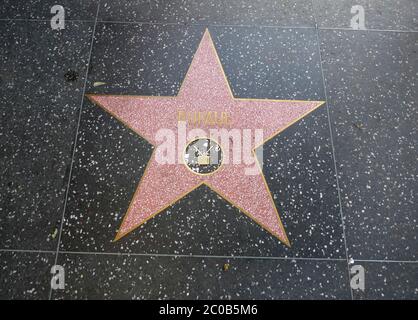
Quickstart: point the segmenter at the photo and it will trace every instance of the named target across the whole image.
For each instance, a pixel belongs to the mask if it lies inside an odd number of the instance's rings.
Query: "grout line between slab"
[[[50,19],[45,19],[19,18],[11,18],[13,19],[7,18],[0,18],[0,21],[4,21],[9,22],[7,21],[26,22],[49,22],[52,20]],[[87,22],[94,23],[95,21],[96,20],[84,19],[65,19],[65,22]]]
[[[104,255],[127,256],[132,256],[155,257],[166,257],[189,258],[210,258],[233,259],[249,259],[258,260],[256,259],[265,260],[296,260],[319,261],[345,261],[345,258],[315,258],[293,257],[284,257],[262,256],[250,256],[236,255],[238,256],[230,255],[213,255],[191,254],[181,254],[147,253],[130,253],[126,252],[122,253],[114,252],[89,252],[67,251],[60,251],[60,253],[67,254],[81,254]]]
[[[0,249],[0,252],[10,252],[27,253],[44,253],[55,254],[56,252],[57,251],[49,250],[33,250],[27,249],[29,250],[23,249]]]
[[[99,11],[100,5],[100,0],[99,0],[97,6],[96,17],[93,28],[90,45],[89,52],[86,69],[84,83],[82,93],[81,101],[79,110],[76,131],[73,144],[73,148],[71,157],[70,168],[64,202],[59,232],[56,251],[54,264],[56,265],[58,260],[59,250],[61,239],[62,232],[67,204],[72,175],[73,168],[74,164],[74,159],[77,147],[77,143],[78,135],[80,127],[82,111],[83,109],[84,97],[87,85],[89,71],[91,58],[93,47],[96,28]],[[51,300],[52,294],[52,288],[50,288],[49,296],[49,300]]]
[[[266,28],[289,29],[310,29],[331,30],[340,31],[363,32],[367,31],[374,32],[390,32],[413,33],[418,32],[418,30],[413,30],[379,29],[370,29],[358,30],[350,28],[338,27],[320,27],[316,25],[310,26],[302,26],[280,25],[264,25],[242,24],[232,24],[210,23],[192,23],[170,22],[162,22],[140,21],[129,21],[107,20],[98,20],[98,23],[131,24],[156,25],[174,25],[192,27],[220,27],[231,28],[235,27],[242,28]]]
[[[199,27],[227,27],[225,28],[232,27],[239,27],[243,28],[247,27],[254,28],[267,28],[290,29],[315,29],[315,26],[297,26],[275,25],[267,25],[245,24],[234,24],[212,23],[195,23],[173,22],[169,22],[147,21],[129,21],[107,20],[98,20],[98,23],[119,24],[131,24],[154,25],[158,25],[163,26],[167,25],[174,26]]]
[[[215,255],[193,254],[147,253],[112,252],[103,252],[81,251],[72,251],[60,250],[59,254],[80,255],[99,255],[122,256],[134,256],[157,257],[167,257],[190,258],[214,258],[229,259],[270,260],[284,260],[307,261],[327,261],[331,262],[340,261],[346,261],[346,258],[324,258],[302,257],[283,257],[265,256],[223,255]],[[360,262],[373,263],[391,263],[418,264],[418,260],[408,260],[362,259],[353,259],[354,263]],[[13,249],[2,248],[0,252],[32,253],[37,253],[56,254],[56,251],[50,250]]]
[[[319,30],[328,30],[343,31],[362,32],[385,32],[404,33],[414,33],[418,32],[418,30],[402,30],[382,29],[360,29],[358,30],[350,28],[336,27],[318,27]]]
[[[356,262],[376,263],[397,263],[414,264],[418,264],[418,261],[404,260],[382,260],[376,259],[378,260],[370,259],[354,259],[353,257],[353,261]]]
[[[340,31],[363,32],[381,32],[404,33],[418,33],[418,30],[390,29],[373,29],[375,28],[357,30],[346,27],[331,27],[309,26],[265,25],[243,24],[233,24],[211,23],[195,23],[173,22],[142,21],[130,21],[108,20],[76,19],[66,19],[66,22],[88,22],[93,23],[124,24],[160,25],[162,26],[167,25],[172,25],[192,27],[223,27],[230,28],[234,27],[243,28],[249,27],[250,28],[266,28],[289,29],[310,29],[329,30]],[[12,18],[0,18],[0,21],[19,21],[42,22],[50,22],[50,19]]]
[[[342,227],[345,252],[346,257],[347,269],[348,283],[350,290],[351,295],[351,299],[354,300],[354,296],[353,291],[350,284],[351,277],[348,251],[344,219],[342,207],[341,193],[340,188],[338,174],[338,170],[336,161],[334,141],[333,140],[333,130],[331,121],[330,112],[328,101],[327,88],[323,68],[322,62],[321,45],[319,31],[316,27],[317,44],[320,64],[321,73],[326,104],[326,108],[328,121],[330,140],[331,142],[332,156],[334,167],[335,178],[337,190],[340,216]],[[316,17],[314,13],[315,23],[317,27]],[[314,7],[313,0],[311,2],[313,10]]]

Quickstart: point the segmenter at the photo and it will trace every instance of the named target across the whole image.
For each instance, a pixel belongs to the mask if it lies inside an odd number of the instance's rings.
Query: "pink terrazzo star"
[[[178,132],[178,111],[192,112],[205,111],[229,112],[230,116],[230,127],[238,129],[263,129],[264,137],[271,138],[324,103],[317,101],[300,101],[234,98],[224,73],[209,32],[206,30],[179,92],[176,97],[105,95],[88,95],[89,99],[100,106],[127,126],[155,146],[159,144],[156,138],[157,130],[168,129]],[[184,163],[162,164],[156,160],[155,149],[138,186],[115,239],[118,240],[204,183],[289,247],[290,244],[264,177],[260,168],[260,174],[248,175],[245,170],[248,166],[231,162],[220,167],[217,171],[207,175],[199,175],[192,172]],[[205,124],[198,127],[206,130],[212,126]]]

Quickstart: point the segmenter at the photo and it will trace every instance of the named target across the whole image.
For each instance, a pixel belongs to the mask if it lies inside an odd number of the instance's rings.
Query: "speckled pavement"
[[[227,1],[67,0],[60,3],[66,10],[65,30],[51,30],[50,23],[52,1],[4,0],[0,5],[0,299],[418,299],[418,267],[417,142],[418,6],[414,0],[339,1],[321,0],[303,1],[235,0]],[[152,145],[85,96],[88,95],[177,96],[206,28],[210,34],[234,98],[317,101],[326,102],[264,144],[263,174],[291,245],[287,246],[206,185],[200,186],[139,227],[117,241],[113,242],[153,151]],[[350,8],[356,4],[364,5],[367,30],[352,30]],[[65,269],[65,289],[50,289],[51,267],[57,263]],[[365,268],[365,290],[351,288],[350,270],[355,264]]]

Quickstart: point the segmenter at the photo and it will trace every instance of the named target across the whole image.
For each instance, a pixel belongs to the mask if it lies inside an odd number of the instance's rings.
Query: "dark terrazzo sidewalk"
[[[51,30],[50,23],[52,1],[1,1],[0,12],[0,299],[403,299],[418,299],[418,269],[417,142],[418,6],[414,0],[343,1],[315,0],[268,1],[264,0],[199,1],[95,0],[62,1],[67,19],[64,30]],[[303,100],[323,100],[327,103],[264,145],[264,173],[292,245],[288,248],[208,188],[200,187],[145,224],[117,242],[112,242],[152,151],[150,144],[84,97],[88,93],[139,95],[176,95],[206,27],[210,32],[234,95],[243,98]],[[349,269],[356,264],[365,267],[366,288],[364,292],[350,289]],[[67,271],[65,290],[50,290],[50,269],[57,262]],[[355,4],[363,5],[366,11],[366,30],[350,30],[351,6]]]

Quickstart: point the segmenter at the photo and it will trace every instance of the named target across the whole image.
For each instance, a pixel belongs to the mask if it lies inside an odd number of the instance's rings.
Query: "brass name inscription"
[[[182,111],[178,111],[178,116],[177,118],[179,122],[181,121],[185,122],[189,125],[194,126],[229,126],[231,122],[231,118],[229,112],[206,111],[190,112]]]

